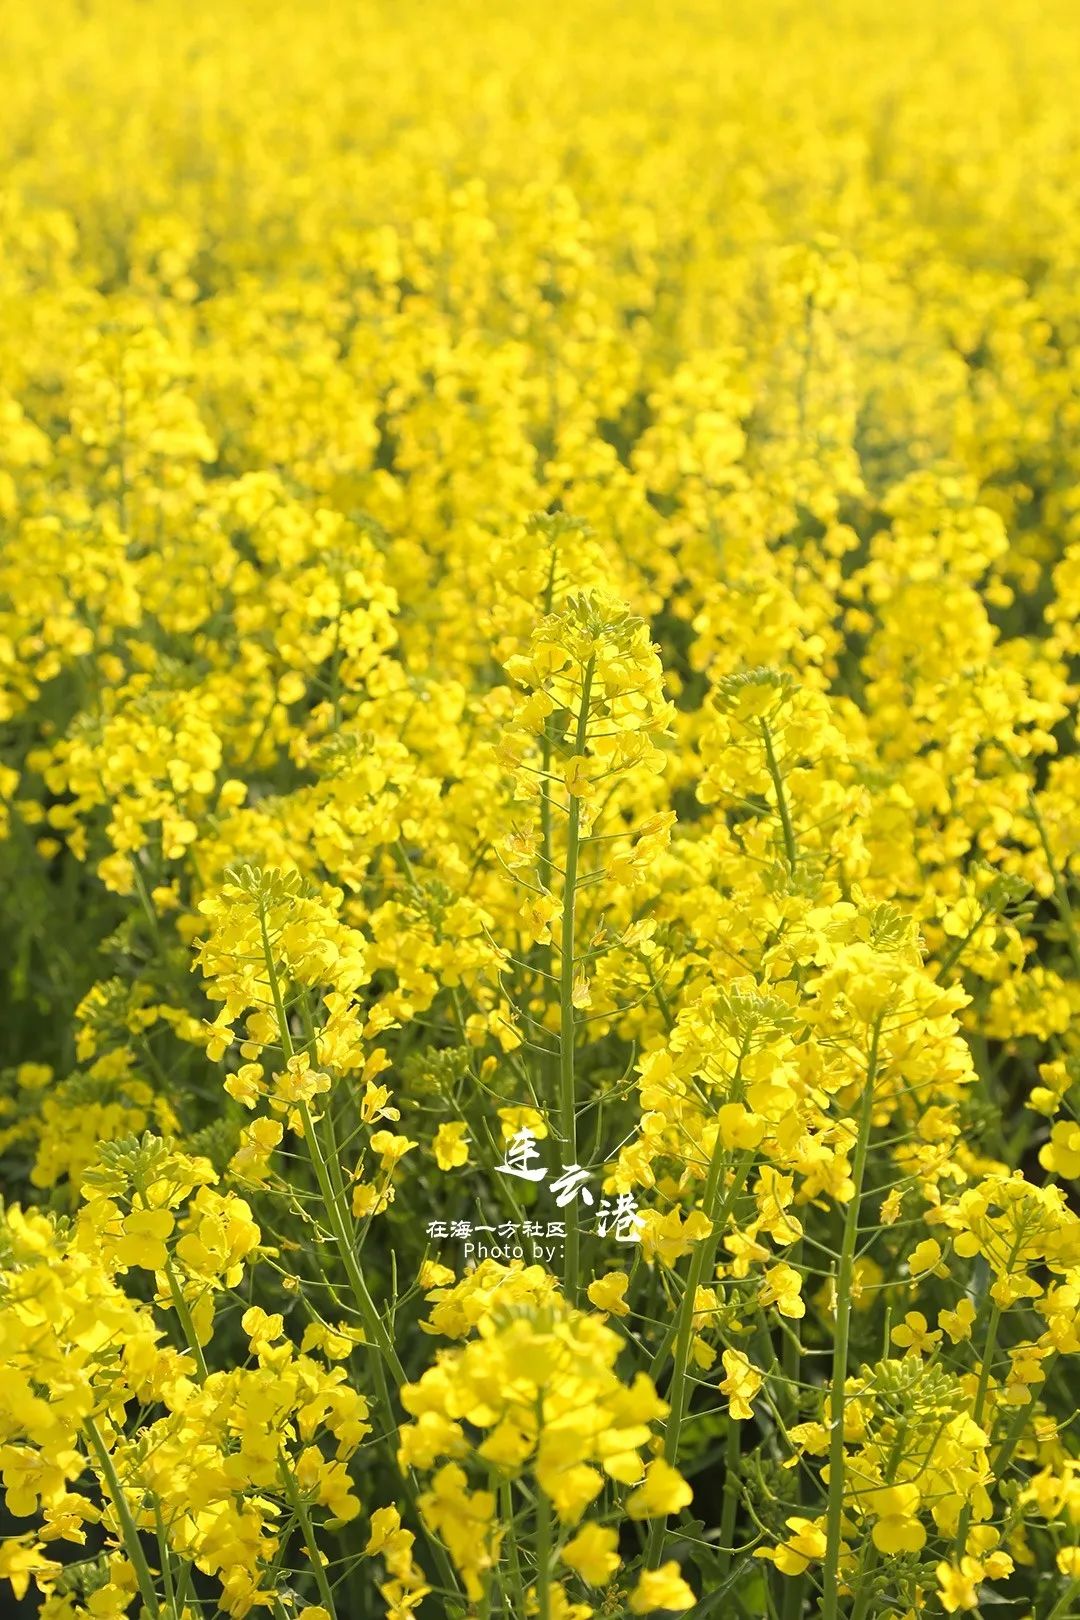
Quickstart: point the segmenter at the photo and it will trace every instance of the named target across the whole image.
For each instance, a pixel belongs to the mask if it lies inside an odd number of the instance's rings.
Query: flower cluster
[[[851,1620],[1008,1611],[1055,1620],[1080,1612],[1080,747],[1080,358],[1075,21],[1063,0],[918,0],[894,15],[869,0],[791,6],[503,8],[377,6],[351,31],[335,5],[57,3],[14,10],[4,34],[0,294],[0,1189],[0,1582],[40,1620],[580,1620],[692,1612]]]

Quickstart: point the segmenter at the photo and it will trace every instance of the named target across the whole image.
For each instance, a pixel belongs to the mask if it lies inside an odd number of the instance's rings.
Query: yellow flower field
[[[0,1589],[11,1620],[615,1620],[677,1613],[718,1620],[1078,1619],[1080,1578],[1080,64],[1074,7],[966,0],[524,4],[53,0],[6,9],[0,85],[0,976]]]

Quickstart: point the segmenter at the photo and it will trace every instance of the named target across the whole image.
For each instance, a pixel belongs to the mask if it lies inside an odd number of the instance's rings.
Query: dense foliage
[[[1071,7],[956,1],[537,6],[57,0],[7,11],[0,105],[0,883],[4,937],[0,1047],[0,1569],[17,1612],[54,1620],[266,1615],[272,1620],[581,1620],[665,1613],[867,1620],[974,1611],[1059,1620],[1080,1614],[1080,1023],[1080,84]]]

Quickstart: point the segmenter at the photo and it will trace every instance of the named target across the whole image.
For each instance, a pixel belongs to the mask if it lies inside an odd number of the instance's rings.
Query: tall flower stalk
[[[504,744],[504,758],[512,768],[515,797],[522,810],[538,805],[538,833],[516,833],[507,847],[508,860],[534,896],[527,911],[536,942],[557,955],[557,972],[544,975],[539,1005],[525,1015],[546,1040],[555,1032],[556,1090],[547,1100],[557,1123],[564,1170],[579,1170],[578,1118],[583,1102],[576,1085],[576,1054],[581,1016],[591,1004],[590,976],[598,954],[594,924],[617,892],[631,886],[669,832],[673,817],[663,816],[644,826],[627,826],[622,814],[626,785],[633,772],[662,770],[664,760],[653,739],[666,731],[672,710],[663,695],[661,663],[643,622],[606,594],[596,591],[568,597],[563,607],[540,620],[525,651],[506,660],[507,673],[524,690]],[[568,1300],[577,1302],[581,1286],[581,1214],[576,1196],[567,1203],[562,1279]],[[547,1077],[542,1047],[539,1079],[542,1092]],[[539,738],[539,757],[528,742]]]

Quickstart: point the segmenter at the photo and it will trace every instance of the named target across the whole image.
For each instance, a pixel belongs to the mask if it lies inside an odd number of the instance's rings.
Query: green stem
[[[506,1525],[509,1548],[509,1562],[510,1582],[516,1607],[513,1613],[524,1616],[526,1610],[524,1586],[522,1577],[512,1496],[512,1484],[505,1480],[500,1487],[501,1510],[503,1519]]]
[[[674,1027],[675,1019],[668,999],[661,984],[654,973],[650,961],[643,955],[640,959],[649,978],[651,988],[666,1029],[670,1033]]]
[[[994,1301],[989,1315],[984,1351],[981,1362],[980,1375],[973,1411],[973,1421],[981,1427],[989,1383],[992,1362],[995,1353],[1002,1312],[1001,1307]]]
[[[277,974],[264,911],[260,904],[259,916],[261,939],[283,1054],[286,1062],[295,1055]]]
[[[541,755],[542,773],[540,791],[541,848],[537,864],[537,877],[540,885],[546,892],[551,890],[553,867],[553,847],[552,810],[549,779],[551,770],[552,741],[546,720],[541,742]]]
[[[330,1110],[325,1115],[329,1151],[324,1156],[328,1167],[343,1225],[347,1226],[352,1218],[341,1173],[340,1159]],[[443,1584],[449,1590],[456,1589],[456,1581],[448,1555],[443,1545],[433,1533],[427,1531],[427,1538]],[[389,1416],[392,1412],[392,1402],[386,1376],[386,1356],[384,1352],[374,1358],[374,1372],[378,1396],[383,1409]],[[402,1487],[410,1507],[420,1523],[425,1523],[419,1509],[417,1488],[413,1469],[407,1469],[402,1476]],[[385,1326],[380,1317],[380,1328]],[[355,1253],[350,1242],[350,1252]]]
[[[550,1506],[544,1492],[539,1490],[537,1496],[537,1592],[539,1607],[539,1620],[551,1620],[550,1574],[551,1552],[551,1523]]]
[[[877,1548],[871,1541],[860,1571],[860,1588],[858,1597],[853,1609],[851,1620],[864,1620],[873,1596],[874,1588],[869,1578],[876,1566],[878,1558]]]
[[[192,1572],[193,1566],[185,1560],[181,1562],[179,1576],[176,1585],[175,1600],[177,1615],[184,1620],[188,1597],[192,1579]]]
[[[704,1273],[708,1272],[722,1236],[731,1207],[743,1186],[753,1162],[753,1150],[747,1150],[735,1168],[734,1174],[714,1223],[713,1237],[702,1239],[707,1251]],[[682,1318],[681,1313],[677,1311],[654,1357],[649,1369],[649,1376],[655,1384],[663,1370],[672,1345],[678,1339]]]
[[[388,1367],[399,1388],[407,1382],[406,1374],[365,1282],[341,1213],[328,1165],[321,1148],[309,1106],[305,1100],[299,1106],[305,1140],[338,1251],[367,1333]]]
[[[284,1456],[279,1455],[279,1471],[290,1506],[299,1523],[322,1603],[327,1610],[332,1620],[336,1620],[336,1608],[323,1561],[316,1542],[309,1513]]]
[[[696,1244],[692,1253],[684,1295],[681,1301],[673,1371],[669,1393],[670,1411],[665,1429],[664,1453],[668,1462],[673,1464],[677,1456],[681,1429],[688,1401],[688,1370],[696,1296],[706,1274],[707,1252],[712,1246],[706,1236]],[[715,1219],[713,1210],[719,1178],[724,1162],[725,1152],[718,1133],[710,1167],[704,1198],[704,1209],[711,1219]]]
[[[1071,1607],[1072,1600],[1080,1591],[1080,1579],[1076,1579],[1071,1582],[1048,1615],[1046,1620],[1066,1620],[1067,1616],[1075,1612]]]
[[[784,787],[784,783],[775,754],[771,733],[767,721],[762,718],[761,723],[767,765],[777,799],[777,806],[782,828],[786,858],[790,871],[794,873],[797,860],[797,851],[795,837]]]
[[[676,1467],[682,1430],[689,1401],[689,1359],[693,1336],[693,1321],[697,1291],[712,1268],[726,1215],[737,1186],[744,1177],[753,1154],[747,1154],[720,1211],[716,1208],[718,1192],[726,1154],[718,1129],[709,1166],[703,1200],[704,1211],[712,1224],[712,1232],[699,1241],[693,1249],[684,1292],[679,1308],[673,1369],[668,1395],[670,1409],[665,1427],[664,1456],[669,1464]],[[652,1521],[647,1550],[647,1566],[657,1568],[662,1558],[667,1522],[666,1515]]]
[[[852,1169],[853,1191],[845,1217],[836,1288],[836,1318],[830,1402],[830,1441],[826,1549],[823,1570],[822,1620],[835,1620],[838,1612],[838,1592],[844,1495],[845,1449],[844,1443],[845,1389],[848,1367],[850,1313],[862,1189],[871,1131],[880,1024],[879,1020],[873,1026],[858,1124],[855,1154]]]
[[[369,1337],[385,1361],[399,1387],[406,1382],[406,1375],[384,1324],[377,1310],[363,1277],[344,1221],[327,1162],[322,1152],[308,1102],[300,1101],[299,1108],[305,1140],[337,1249]],[[270,944],[264,913],[260,912],[260,923],[264,953],[282,1048],[287,1061],[295,1054]]]
[[[154,1582],[139,1537],[138,1532],[111,1456],[105,1446],[93,1417],[87,1417],[84,1422],[84,1430],[96,1457],[117,1513],[127,1554],[134,1570],[145,1610],[152,1620],[158,1620],[159,1610]]]
[[[545,718],[541,740],[540,817],[541,847],[537,862],[537,881],[545,894],[551,896],[554,876],[554,852],[552,789],[551,779],[552,769],[553,741],[549,718]],[[547,1097],[557,1093],[558,1081],[556,1071],[557,1054],[551,1049],[537,1054],[538,1088],[540,1095]],[[553,946],[549,932],[547,940],[537,948],[537,958],[545,986],[551,981],[553,965]],[[552,612],[558,548],[553,542],[543,609],[545,616]]]
[[[1018,1409],[996,1452],[991,1459],[990,1470],[993,1477],[999,1483],[1003,1480],[1017,1446],[1027,1430],[1031,1417],[1030,1405]],[[1043,1372],[1049,1372],[1050,1360],[1043,1364]]]
[[[729,1417],[727,1434],[725,1440],[723,1498],[718,1547],[722,1575],[726,1576],[729,1571],[733,1545],[738,1501],[738,1484],[741,1454],[739,1422]]]
[[[369,1340],[377,1351],[376,1380],[387,1417],[392,1420],[392,1408],[385,1382],[385,1367],[389,1369],[397,1387],[401,1388],[408,1380],[386,1325],[379,1313],[362,1274],[349,1230],[351,1215],[342,1179],[336,1145],[328,1161],[323,1152],[308,1102],[301,1101],[299,1106],[304,1138],[336,1247]],[[288,1059],[294,1052],[264,917],[260,912],[263,947],[283,1051]],[[454,1590],[457,1584],[446,1550],[430,1532],[427,1538],[442,1579],[449,1590]],[[403,1481],[410,1504],[415,1508],[415,1489],[410,1473]]]
[[[799,1411],[799,1388],[802,1358],[800,1325],[797,1319],[785,1324],[781,1352],[782,1372],[787,1385],[786,1396],[786,1422],[790,1427],[798,1421]],[[792,1246],[788,1262],[798,1270],[802,1260],[803,1245],[801,1239]]]
[[[1028,807],[1037,831],[1052,883],[1056,907],[1065,931],[1075,970],[1080,973],[1080,939],[1070,903],[1066,882],[1054,859],[1047,826],[1040,810],[1034,789],[1029,783],[1027,791]],[[1003,750],[1013,768],[1026,776],[1021,763],[1012,750],[1003,745]]]
[[[156,913],[153,908],[139,865],[138,857],[140,852],[136,851],[131,858],[130,864],[133,878],[138,896],[144,912],[146,916],[156,945],[160,948],[162,943],[160,924]]]
[[[992,1362],[995,1354],[1002,1313],[1001,1307],[994,1301],[991,1308],[981,1361],[979,1381],[972,1410],[972,1417],[975,1424],[981,1428],[989,1384]],[[955,1557],[963,1556],[972,1514],[972,1504],[968,1502],[964,1505],[959,1518],[955,1546]]]
[[[173,1303],[187,1343],[197,1366],[199,1382],[204,1382],[208,1376],[208,1370],[203,1351],[196,1334],[193,1319],[177,1278],[171,1258],[166,1262],[166,1274]]]
[[[580,843],[580,798],[571,794],[568,815],[568,836],[563,895],[560,966],[559,1108],[561,1133],[570,1164],[577,1165],[576,1097],[575,1092],[575,1013],[573,1003],[575,959],[575,913]],[[564,1289],[568,1302],[577,1305],[579,1281],[579,1218],[576,1197],[567,1206],[567,1232],[565,1250]],[[575,738],[575,753],[582,754],[586,742],[595,658],[591,658],[585,670]]]
[[[797,1319],[785,1324],[781,1350],[782,1369],[786,1385],[786,1423],[791,1428],[799,1419],[799,1386],[802,1368],[802,1352],[800,1324]],[[803,1610],[806,1580],[805,1573],[784,1578],[782,1602],[782,1620],[799,1620]],[[796,1512],[801,1511],[802,1485],[801,1471],[797,1466],[792,1479],[792,1494]],[[797,1267],[801,1261],[803,1245],[800,1240],[791,1250],[790,1263]]]
[[[1029,789],[1028,797],[1029,805],[1052,880],[1056,905],[1068,942],[1074,968],[1080,974],[1080,939],[1064,879],[1054,859],[1047,827],[1037,803],[1035,793]]]
[[[965,935],[955,942],[942,958],[937,967],[937,977],[940,981],[958,960],[963,952],[982,926],[993,908],[984,905],[975,922]]]
[[[679,1318],[677,1314],[671,1320],[663,1338],[654,1356],[649,1369],[649,1375],[652,1381],[656,1382],[665,1365],[672,1346],[678,1336]]]
[[[176,1600],[175,1586],[172,1574],[171,1560],[159,1503],[155,1503],[155,1524],[161,1569],[165,1590],[164,1596],[167,1610],[174,1620],[178,1620],[180,1613]]]

